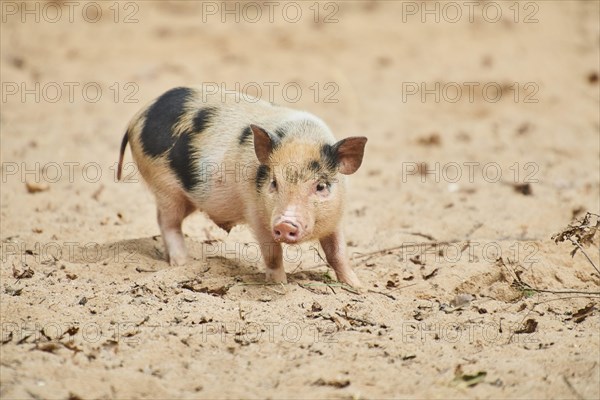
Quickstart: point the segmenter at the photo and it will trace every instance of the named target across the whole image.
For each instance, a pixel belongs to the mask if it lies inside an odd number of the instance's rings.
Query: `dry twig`
[[[559,242],[570,241],[575,247],[570,253],[573,258],[579,249],[582,252],[588,261],[600,276],[600,269],[595,264],[584,250],[582,245],[587,246],[593,245],[596,233],[600,230],[600,215],[588,212],[587,212],[581,221],[575,220],[575,223],[570,224],[560,232],[552,236],[552,239],[558,244]],[[595,217],[596,221],[594,225],[592,222],[592,217]]]

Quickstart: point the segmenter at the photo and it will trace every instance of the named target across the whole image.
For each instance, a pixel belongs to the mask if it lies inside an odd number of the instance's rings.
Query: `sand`
[[[0,309],[2,330],[0,396],[7,398],[600,398],[599,275],[580,251],[571,258],[572,243],[553,241],[551,236],[588,212],[600,213],[599,5],[597,1],[492,2],[476,4],[471,16],[463,3],[429,3],[433,14],[425,13],[421,2],[292,3],[275,7],[271,19],[264,3],[229,3],[237,15],[224,13],[220,2],[146,2],[96,3],[63,4],[30,1],[27,15],[19,2],[2,2],[1,55],[2,107],[0,117],[2,159]],[[311,243],[286,252],[287,286],[266,285],[257,247],[247,227],[237,227],[228,235],[200,213],[185,220],[184,229],[192,260],[184,267],[171,267],[165,262],[152,196],[141,180],[127,151],[124,183],[114,179],[120,139],[129,120],[144,104],[171,87],[199,84],[239,90],[322,116],[338,137],[363,134],[369,138],[363,166],[350,180],[344,224],[353,266],[366,289],[360,295],[336,284]],[[596,266],[600,265],[597,234],[592,245],[583,248]]]

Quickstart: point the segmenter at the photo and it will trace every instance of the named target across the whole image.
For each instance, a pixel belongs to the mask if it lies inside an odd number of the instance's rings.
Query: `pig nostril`
[[[295,242],[301,237],[302,229],[301,230],[302,225],[291,221],[283,221],[276,225],[272,229],[273,238],[277,241],[282,241],[290,243]]]

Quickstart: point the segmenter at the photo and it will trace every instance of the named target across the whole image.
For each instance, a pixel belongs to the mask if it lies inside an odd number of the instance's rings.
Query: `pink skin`
[[[287,283],[287,279],[283,264],[283,254],[281,244],[275,241],[270,231],[258,221],[256,224],[250,224],[254,227],[254,232],[260,245],[266,268],[266,279],[268,282],[279,283]]]
[[[186,263],[187,253],[184,239],[182,231],[182,221],[196,209],[181,191],[180,193],[156,194],[157,202],[157,218],[158,222],[164,242],[168,260],[171,266],[181,266]]]
[[[276,218],[272,224],[273,227],[272,232],[275,241],[290,244],[301,242],[305,235],[306,228],[309,227],[302,220],[300,216],[295,212],[296,208],[292,206],[287,208],[281,215]]]
[[[292,237],[291,240],[286,238],[284,232],[299,232],[298,228],[292,226],[288,220],[284,220],[273,226],[272,238],[268,238],[267,233],[263,232],[263,237],[266,237],[266,241],[261,241],[261,246],[267,267],[267,280],[278,283],[286,283],[287,281],[283,265],[281,246],[279,242],[291,244],[300,242],[301,238],[299,233]],[[339,281],[346,283],[356,288],[361,288],[360,281],[351,267],[348,259],[346,255],[346,245],[342,230],[339,229],[334,232],[320,239],[320,243],[325,253],[326,259],[328,263],[334,270]],[[296,226],[302,226],[298,222]]]
[[[190,151],[205,154],[207,163],[254,166],[249,176],[263,172],[260,166],[266,166],[276,179],[282,179],[279,190],[276,181],[272,192],[265,187],[255,187],[265,176],[255,175],[257,179],[230,180],[210,177],[210,190],[185,190],[169,162],[169,157],[153,157],[145,152],[141,135],[148,122],[146,110],[140,110],[130,123],[121,144],[117,174],[121,178],[124,153],[128,142],[142,175],[156,197],[158,222],[165,246],[165,255],[171,265],[180,266],[186,263],[187,253],[182,228],[182,221],[197,209],[202,211],[220,227],[228,232],[236,224],[247,223],[253,231],[258,242],[267,268],[267,280],[274,282],[287,282],[283,266],[282,243],[295,244],[314,239],[320,240],[328,262],[334,269],[340,281],[355,286],[360,285],[346,257],[346,249],[341,227],[345,189],[342,180],[333,192],[329,189],[335,175],[352,175],[361,165],[367,138],[360,136],[348,137],[334,143],[333,137],[323,122],[310,114],[272,106],[262,101],[262,105],[244,104],[238,111],[227,113],[227,117],[216,115],[206,129],[208,133],[200,135],[189,143]],[[241,146],[238,136],[243,124],[245,141],[248,120],[263,121],[274,130],[279,118],[291,129],[282,141],[255,124],[249,126],[253,134],[254,155],[249,146]],[[192,126],[197,110],[186,107],[177,124],[177,129],[184,130]],[[289,170],[284,173],[276,167],[291,163],[302,167],[295,176]],[[198,91],[194,91],[194,102],[205,103]],[[319,173],[316,178],[306,172]],[[219,101],[209,105],[220,107]],[[284,182],[286,176],[296,177]]]
[[[250,222],[260,243],[267,268],[267,280],[274,282],[287,282],[283,265],[281,243],[294,244],[313,238],[318,238],[323,249],[328,263],[334,270],[339,281],[346,283],[357,288],[360,288],[360,281],[352,269],[346,254],[346,245],[338,214],[333,210],[338,210],[341,204],[335,206],[326,204],[329,200],[330,190],[317,180],[310,183],[289,183],[279,173],[264,196],[267,206],[266,213],[273,211],[270,226],[265,228],[259,220]],[[367,139],[363,137],[351,137],[340,141],[335,145],[340,173],[346,175],[352,174],[360,167]],[[259,127],[251,126],[254,134],[254,145],[257,158],[261,164],[269,165],[271,161],[270,157],[273,151],[272,136]],[[327,222],[336,224],[330,228],[324,228],[323,222],[319,222],[321,229],[314,232],[316,210],[308,206],[309,204],[319,210]]]
[[[356,288],[360,288],[361,286],[360,281],[351,267],[348,259],[346,255],[346,244],[342,230],[339,229],[331,234],[320,239],[320,243],[325,253],[327,261],[335,271],[338,281],[346,283]]]
[[[360,287],[360,282],[350,266],[346,253],[346,246],[338,216],[330,217],[334,214],[322,213],[326,218],[315,222],[315,210],[307,206],[308,197],[315,196],[310,204],[323,212],[330,191],[319,188],[320,182],[314,181],[309,189],[289,191],[291,198],[279,199],[280,206],[271,202],[272,211],[259,211],[265,197],[258,203],[249,203],[249,211],[244,217],[254,232],[259,243],[266,266],[266,277],[269,282],[286,283],[287,279],[283,264],[282,243],[295,244],[314,238],[318,238],[323,249],[327,260],[336,273],[338,280],[355,287]],[[182,221],[199,207],[192,200],[174,181],[164,179],[158,183],[154,181],[154,190],[157,206],[157,219],[164,242],[167,259],[172,266],[181,266],[186,264],[187,254],[182,228]],[[366,138],[345,138],[338,147],[338,157],[340,161],[339,173],[348,175],[355,172],[360,165]],[[230,210],[217,204],[207,213],[218,225],[227,230],[240,221],[241,215],[232,214]],[[267,164],[272,148],[268,134],[264,133],[263,141],[255,130],[255,145],[256,155],[261,163]],[[336,225],[329,228],[323,228],[323,220]],[[218,201],[228,203],[225,197],[219,197]],[[315,223],[320,228],[315,231]],[[204,204],[201,209],[207,211]],[[230,207],[237,210],[242,207]],[[166,176],[158,174],[162,179]],[[271,218],[266,217],[271,212]]]
[[[339,281],[346,283],[356,288],[360,288],[361,285],[359,280],[352,268],[346,255],[347,252],[343,232],[340,228],[319,240],[325,254],[327,262],[334,270]],[[274,220],[272,231],[272,236],[276,243],[282,242],[289,244],[293,244],[301,242],[309,225],[304,224],[300,216],[294,213],[295,207],[288,207],[282,214]],[[266,271],[271,271],[271,279],[276,275],[285,279],[282,260],[270,260],[275,269],[270,268]],[[280,252],[281,246],[277,246]]]
[[[302,242],[307,237],[313,236],[312,229],[299,211],[299,207],[293,205],[289,205],[280,213],[275,213],[272,224],[271,234],[274,247],[280,252],[265,255],[265,260],[267,260],[267,278],[272,281],[277,282],[286,282],[282,259],[278,258],[281,251],[281,247],[278,243],[294,244]],[[339,281],[346,283],[358,289],[361,285],[359,280],[352,268],[346,255],[346,245],[342,229],[338,227],[331,233],[318,239],[324,251],[327,262],[334,270]],[[324,197],[329,195],[324,193]]]
[[[293,221],[294,220],[285,219],[275,225],[273,229],[273,235],[275,240],[283,242],[290,244],[298,242],[300,240],[302,232],[300,227],[298,223]]]

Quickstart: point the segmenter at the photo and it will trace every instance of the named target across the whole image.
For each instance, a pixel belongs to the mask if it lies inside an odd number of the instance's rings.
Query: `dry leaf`
[[[50,186],[46,183],[26,182],[26,186],[27,192],[31,194],[46,191],[50,189]]]
[[[528,182],[523,184],[514,184],[512,185],[515,192],[520,193],[523,195],[528,196],[532,195],[532,191],[531,186]]]
[[[441,144],[441,139],[438,133],[433,133],[429,135],[418,139],[417,143],[424,146],[440,146]]]
[[[34,273],[34,272],[31,268],[27,267],[22,271],[17,270],[13,265],[13,277],[17,279],[28,279],[33,277]]]
[[[581,323],[582,322],[596,310],[595,304],[591,303],[590,304],[574,313],[568,320],[572,320],[577,323]]]
[[[313,383],[313,385],[318,386],[331,386],[337,388],[344,388],[350,385],[350,380],[344,379],[346,380],[329,380],[327,381],[321,378],[318,379],[318,380]]]
[[[438,268],[435,268],[428,272],[427,273],[424,269],[424,267],[421,272],[424,280],[428,280],[429,279],[436,275],[438,271]]]
[[[321,305],[315,301],[312,305],[311,307],[311,311],[314,312],[319,312],[323,310],[323,309]]]
[[[485,377],[487,376],[487,372],[483,371],[480,371],[472,375],[463,373],[461,365],[458,365],[455,370],[455,376],[454,381],[453,379],[454,384],[468,387],[473,387],[480,383],[484,381]]]
[[[515,334],[529,334],[534,332],[537,330],[538,322],[533,319],[527,319],[527,320],[522,328],[516,331],[515,330]]]
[[[600,216],[587,212],[581,221],[577,220],[558,233],[554,234],[551,238],[557,243],[565,241],[571,241],[575,245],[573,241],[578,243],[583,246],[589,246],[594,243],[595,235],[600,229]],[[572,258],[580,247],[575,247],[574,248],[571,253]],[[595,216],[596,221],[593,224],[592,216]]]

